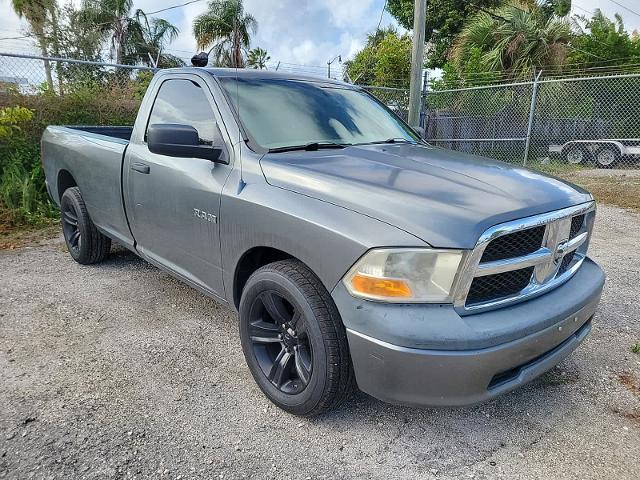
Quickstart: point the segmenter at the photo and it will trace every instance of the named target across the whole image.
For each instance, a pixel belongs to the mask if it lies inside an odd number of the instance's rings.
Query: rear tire
[[[67,188],[62,196],[60,205],[62,230],[69,253],[76,262],[86,265],[96,263],[104,260],[110,251],[111,239],[99,232],[90,218],[78,187]]]
[[[605,145],[597,150],[595,156],[596,163],[598,167],[603,168],[613,168],[619,161],[621,157],[620,152],[615,146],[609,145]]]
[[[240,318],[240,336],[245,359],[256,382],[267,398],[283,410],[299,416],[314,416],[335,408],[351,394],[355,383],[346,335],[339,313],[328,292],[312,271],[298,260],[289,259],[272,263],[262,267],[252,274],[243,290],[239,308]]]

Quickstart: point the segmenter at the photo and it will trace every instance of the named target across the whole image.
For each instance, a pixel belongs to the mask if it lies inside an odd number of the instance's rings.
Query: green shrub
[[[5,208],[9,211],[10,217],[14,224],[35,224],[44,223],[47,218],[56,218],[57,211],[53,205],[47,197],[41,165],[37,163],[30,168],[24,167],[22,158],[14,157],[12,162],[5,167],[0,183],[0,200]]]
[[[18,134],[21,130],[20,125],[31,121],[33,117],[33,112],[26,108],[17,106],[15,107],[9,107],[0,109],[0,140],[7,140],[14,134]]]
[[[0,108],[0,208],[6,212],[2,217],[8,217],[13,224],[37,224],[56,213],[47,197],[37,144],[30,139],[29,131],[32,126],[34,111],[20,106]]]
[[[57,210],[48,197],[41,165],[39,143],[43,131],[49,125],[133,125],[140,102],[153,75],[141,74],[134,78],[105,73],[95,77],[78,76],[73,83],[65,84],[64,95],[59,95],[50,90],[39,90],[35,93],[24,93],[12,88],[0,93],[0,218],[8,219],[13,226],[42,223],[57,215]]]

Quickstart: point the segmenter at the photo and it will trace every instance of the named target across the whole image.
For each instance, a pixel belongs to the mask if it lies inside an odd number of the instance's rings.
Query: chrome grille
[[[585,258],[595,215],[595,205],[593,201],[582,205],[498,225],[489,229],[482,235],[473,251],[468,255],[455,287],[454,304],[461,313],[469,313],[502,306],[533,297],[560,285],[575,273]]]
[[[585,216],[584,214],[582,215],[577,215],[572,218],[569,238],[571,239],[578,235],[578,234],[582,230],[584,222]]]
[[[572,262],[575,255],[575,252],[569,252],[562,260],[558,273],[560,275],[564,273],[569,267]]]
[[[467,304],[476,304],[519,293],[522,290],[528,285],[533,274],[534,267],[528,267],[528,268],[510,271],[502,273],[474,278],[467,296]]]
[[[545,231],[545,225],[527,229],[499,237],[494,240],[487,245],[482,256],[481,262],[487,262],[520,256],[532,253],[539,249],[541,246]]]

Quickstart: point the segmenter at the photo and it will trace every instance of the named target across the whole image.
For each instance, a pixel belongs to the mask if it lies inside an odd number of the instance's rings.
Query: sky
[[[365,45],[367,34],[375,30],[383,10],[384,0],[244,0],[245,10],[253,15],[258,23],[258,30],[252,40],[252,47],[259,46],[267,50],[271,58],[270,66],[274,67],[279,61],[283,70],[289,69],[320,74],[326,71],[326,62],[340,54],[343,60],[350,58]],[[191,25],[194,18],[206,9],[207,0],[200,0],[185,6],[157,14],[170,21],[180,29],[181,35],[168,48],[170,53],[188,60],[197,50],[191,31]],[[11,0],[0,0],[0,52],[38,53],[30,39],[13,39],[25,34],[27,24],[16,16],[11,7]],[[611,17],[616,12],[621,14],[629,32],[640,28],[640,6],[638,0],[615,0],[619,4],[624,5],[637,13],[626,10],[611,0],[573,0],[573,13],[586,15],[598,7]],[[134,7],[149,12],[184,3],[189,0],[134,0]],[[381,26],[396,25],[395,21],[386,11],[382,16]]]
[[[259,46],[268,51],[274,66],[280,61],[282,69],[306,66],[310,73],[326,71],[328,61],[339,55],[344,59],[351,57],[364,46],[368,32],[375,30],[383,10],[384,0],[244,0],[245,10],[255,17],[258,23],[258,30],[252,38],[252,47]],[[201,0],[183,7],[163,12],[157,15],[169,20],[180,29],[180,37],[167,48],[170,53],[188,60],[197,50],[191,27],[194,18],[206,10],[207,0]],[[17,37],[25,32],[25,22],[20,20],[11,9],[11,0],[0,0],[0,38]],[[149,12],[184,3],[189,0],[134,0],[134,7]],[[0,40],[0,52],[36,51],[29,39]],[[386,11],[382,16],[382,26],[395,24],[395,20]],[[339,65],[337,60],[332,67]]]

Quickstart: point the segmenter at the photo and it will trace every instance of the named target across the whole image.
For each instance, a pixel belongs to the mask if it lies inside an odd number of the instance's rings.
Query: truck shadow
[[[193,312],[208,312],[206,324],[198,320],[199,335],[207,336],[207,330],[216,331],[208,341],[215,350],[223,343],[232,350],[228,371],[209,370],[219,377],[218,386],[223,403],[237,397],[254,400],[238,404],[238,408],[249,415],[259,415],[265,407],[277,412],[274,421],[286,419],[304,426],[316,435],[335,435],[347,442],[340,449],[355,448],[354,444],[360,442],[367,455],[386,457],[387,462],[395,463],[394,458],[404,458],[427,472],[431,469],[443,472],[455,467],[455,457],[459,466],[461,457],[468,465],[490,460],[501,449],[513,447],[519,451],[530,448],[548,435],[559,434],[562,430],[587,428],[593,413],[594,399],[585,400],[582,370],[584,360],[567,359],[558,366],[522,388],[481,405],[457,408],[416,408],[386,404],[358,391],[344,404],[333,412],[310,419],[297,419],[269,405],[254,382],[244,362],[238,336],[237,315],[231,308],[222,307],[213,300],[174,279],[122,247],[115,247],[110,257],[100,266],[115,271],[130,271],[138,281],[144,281],[147,291],[162,291],[162,297],[153,297],[160,302],[158,316],[162,318],[167,307],[174,307],[175,316],[194,323]],[[209,368],[206,355],[184,343],[191,333],[173,318],[165,318],[159,323],[172,326],[174,336],[168,334],[165,338],[168,352],[152,361],[160,368],[174,365],[172,350],[193,354],[195,364],[201,363],[201,368]],[[179,379],[187,397],[201,389],[206,377],[186,377]],[[220,404],[194,404],[190,406],[205,418],[222,408]],[[183,309],[185,305],[192,305],[189,310]]]

